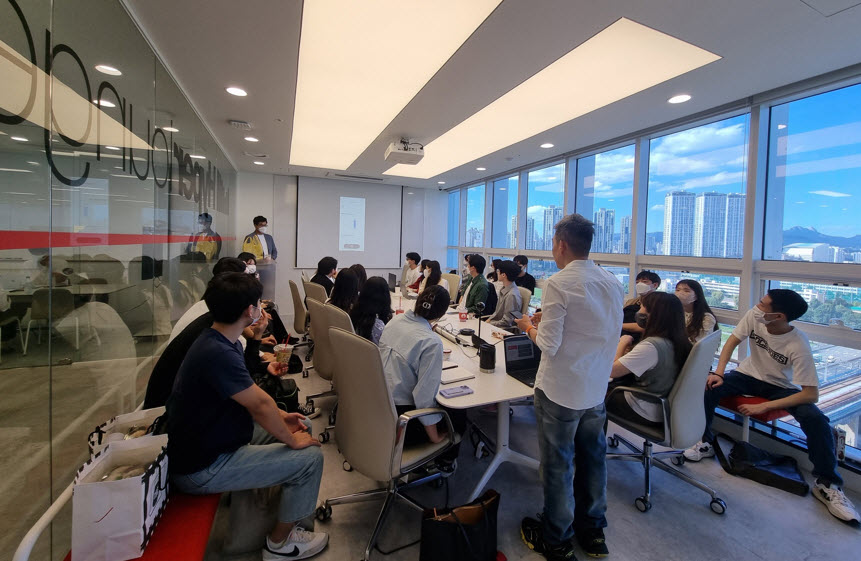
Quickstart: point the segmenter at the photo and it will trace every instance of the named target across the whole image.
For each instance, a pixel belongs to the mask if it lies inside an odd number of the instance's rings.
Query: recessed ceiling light
[[[115,151],[119,151],[120,149],[119,147],[113,146],[107,145],[109,146],[105,146],[106,149]]]
[[[261,161],[254,161],[253,163],[256,165],[261,165],[259,166],[265,165],[265,163]]]
[[[668,103],[674,104],[678,104],[686,102],[690,100],[691,96],[687,94],[681,94],[672,97],[668,99]]]
[[[162,130],[166,132],[178,133],[179,131],[179,129],[169,126],[167,126],[162,128]]]
[[[243,139],[249,142],[255,142],[253,143],[259,142],[259,139],[255,137],[251,136],[247,136]]]
[[[100,64],[95,66],[96,70],[102,73],[114,76],[121,76],[122,72],[116,68],[109,65],[104,64]]]
[[[497,7],[502,0],[437,0],[433,2],[406,2],[391,0],[368,2],[340,1],[305,2],[303,9],[290,164],[342,170],[346,170],[401,111]],[[409,49],[409,63],[392,65],[392,29],[418,47]]]
[[[554,146],[554,144],[550,143],[544,143],[540,145],[540,147],[546,149],[553,148]]]
[[[20,142],[28,142],[29,140],[27,138],[18,136],[12,136],[11,139],[12,140]]]
[[[232,86],[226,88],[226,91],[232,95],[236,96],[243,97],[247,96],[247,92],[239,87]]]
[[[447,183],[444,181],[439,181],[437,182],[439,185],[443,185]]]
[[[784,129],[788,126],[784,124],[778,124],[777,127],[780,130]]]
[[[625,18],[621,18],[494,101],[432,141],[425,144],[425,157],[416,165],[396,165],[383,173],[389,175],[427,179],[509,146],[717,60],[720,56]],[[581,80],[582,76],[589,76],[590,80]]]
[[[477,166],[476,171],[486,171],[486,168],[484,167],[478,167]]]
[[[93,100],[93,102],[100,106],[105,107],[112,108],[117,107],[115,106],[117,105],[110,101],[102,99],[98,99],[100,100]]]
[[[25,163],[32,165],[37,166],[41,165],[37,162],[33,161],[28,161]]]
[[[200,155],[190,155],[191,158],[196,159],[206,159],[206,156]]]

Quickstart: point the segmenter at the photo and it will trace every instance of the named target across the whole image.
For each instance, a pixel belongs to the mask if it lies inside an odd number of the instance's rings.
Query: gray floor
[[[799,497],[726,474],[714,459],[695,464],[688,463],[681,468],[715,488],[728,505],[728,512],[721,517],[710,511],[708,495],[661,471],[653,472],[652,510],[642,514],[633,506],[633,499],[642,493],[643,478],[640,464],[614,461],[608,464],[608,514],[607,542],[613,559],[662,560],[723,560],[727,559],[834,560],[858,559],[861,554],[861,529],[845,525],[830,516],[824,506],[811,496]],[[511,560],[543,558],[527,549],[518,536],[521,517],[534,514],[542,508],[542,492],[536,471],[504,463],[489,485],[501,493],[497,547]],[[330,533],[329,547],[314,559],[327,560],[359,559],[372,530],[382,501],[364,503],[334,506],[332,520],[317,524],[317,530]],[[357,472],[344,472],[335,436],[323,448],[326,461],[319,499],[379,487]],[[419,539],[421,515],[402,503],[392,511],[378,545],[385,550]],[[461,449],[458,472],[450,478],[450,505],[463,503],[489,461],[474,459],[473,450],[467,439]],[[536,426],[531,407],[516,407],[512,424],[512,447],[537,457]],[[230,527],[226,504],[219,512],[213,532],[207,560],[260,560],[259,550],[243,555],[224,555],[220,548],[227,534],[243,530]],[[444,506],[446,499],[445,489],[422,488],[411,495],[426,506]],[[371,558],[395,561],[419,559],[418,545],[387,556],[375,552]],[[471,411],[471,419],[493,435],[495,415]],[[321,379],[297,379],[303,395],[327,387]],[[314,420],[315,435],[324,427],[332,400],[318,400],[325,413]],[[861,497],[851,496],[856,505],[861,506]],[[581,559],[587,556],[578,550]]]

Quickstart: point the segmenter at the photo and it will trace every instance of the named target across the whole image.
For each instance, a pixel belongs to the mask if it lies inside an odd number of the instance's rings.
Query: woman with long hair
[[[391,295],[387,281],[380,277],[375,276],[368,279],[360,293],[357,301],[351,310],[350,315],[355,333],[377,344],[385,326],[392,318],[391,301]]]
[[[430,260],[423,272],[424,278],[421,282],[418,292],[420,293],[424,291],[426,287],[437,285],[441,286],[447,290],[449,290],[449,285],[447,280],[441,277],[441,267],[439,262],[434,260]]]
[[[675,295],[662,292],[651,292],[642,297],[640,311],[636,313],[636,322],[644,330],[640,341],[631,348],[632,338],[624,335],[619,344],[611,373],[614,380],[609,389],[619,385],[634,386],[663,397],[668,395],[692,348],[686,329],[682,303]],[[663,427],[663,412],[658,402],[637,397],[629,393],[618,391],[609,396],[606,405],[618,415],[636,422],[648,421],[656,427]]]
[[[363,287],[368,278],[366,271],[363,265],[359,264],[353,264],[348,268],[356,274],[358,281],[358,289],[360,293],[363,289]]]
[[[357,274],[350,269],[343,269],[337,276],[328,302],[337,307],[349,313],[352,307],[355,303],[358,297],[359,291]]]
[[[425,280],[424,271],[427,267],[430,262],[431,261],[427,259],[423,259],[417,267],[418,271],[418,277],[414,282],[406,287],[414,293],[420,292],[421,283]]]
[[[683,304],[687,333],[691,343],[695,343],[705,337],[718,327],[716,319],[706,300],[703,289],[699,282],[691,279],[683,279],[677,282],[675,289],[675,294]]]

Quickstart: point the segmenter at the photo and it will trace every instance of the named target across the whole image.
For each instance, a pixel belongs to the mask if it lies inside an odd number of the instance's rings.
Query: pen
[[[453,366],[448,366],[441,369],[444,370],[453,369],[458,367],[458,365],[451,365]]]

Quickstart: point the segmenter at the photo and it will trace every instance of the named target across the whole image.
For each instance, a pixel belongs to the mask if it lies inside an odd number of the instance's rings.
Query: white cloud
[[[851,197],[851,194],[827,190],[818,190],[816,191],[809,191],[810,194],[836,198],[845,197]]]
[[[535,205],[533,206],[529,206],[527,210],[528,215],[529,214],[534,214],[543,213],[543,212],[547,207],[540,205]]]
[[[654,205],[649,209],[652,211],[663,211],[665,207],[664,206],[663,204],[656,204],[658,205]]]
[[[744,179],[744,173],[740,171],[736,172],[725,172],[723,171],[709,176],[695,178],[684,182],[684,189],[694,189],[742,182]]]

